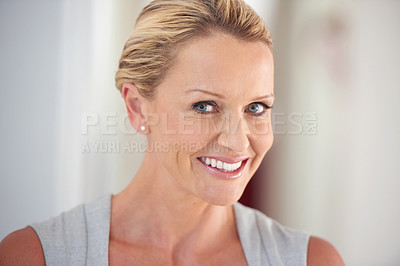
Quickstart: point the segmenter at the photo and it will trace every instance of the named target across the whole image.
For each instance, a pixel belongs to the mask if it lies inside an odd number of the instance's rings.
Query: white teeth
[[[235,168],[237,169],[241,166],[242,162],[241,161],[235,164]]]
[[[231,171],[232,165],[233,164],[229,164],[224,162],[223,165],[223,169],[227,171]]]
[[[235,171],[241,167],[242,161],[232,164],[220,161],[221,160],[212,159],[205,157],[200,157],[200,160],[207,165],[215,168],[215,167],[222,171],[227,172],[231,172]]]

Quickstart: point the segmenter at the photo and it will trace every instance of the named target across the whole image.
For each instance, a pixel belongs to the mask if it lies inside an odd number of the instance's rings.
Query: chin
[[[230,206],[237,202],[241,197],[243,193],[244,189],[244,187],[242,188],[210,188],[203,194],[201,198],[208,203],[213,205],[220,206]]]

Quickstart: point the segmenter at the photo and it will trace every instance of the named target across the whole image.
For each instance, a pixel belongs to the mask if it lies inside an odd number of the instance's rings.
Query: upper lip
[[[207,158],[214,159],[224,162],[232,164],[240,162],[248,159],[250,157],[248,156],[239,156],[235,157],[223,156],[212,156],[204,155],[197,158],[203,157]]]

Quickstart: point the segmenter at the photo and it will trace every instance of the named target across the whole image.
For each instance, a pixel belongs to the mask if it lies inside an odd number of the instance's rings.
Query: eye
[[[199,103],[195,103],[192,107],[196,112],[203,113],[210,113],[217,112],[216,107],[217,109],[217,105],[215,103],[211,102],[197,102]]]
[[[265,113],[267,109],[268,109],[272,108],[263,103],[252,103],[247,107],[246,111],[257,116],[261,115]]]

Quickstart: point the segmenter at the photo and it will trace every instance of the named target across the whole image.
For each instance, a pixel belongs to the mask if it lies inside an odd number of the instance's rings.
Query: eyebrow
[[[186,93],[199,92],[207,94],[218,97],[218,98],[222,98],[222,99],[226,98],[224,96],[217,93],[215,93],[210,91],[199,89],[190,89],[186,91]]]
[[[186,91],[186,93],[199,92],[207,94],[223,99],[226,97],[220,94],[205,90],[199,89],[190,89]],[[273,99],[275,98],[274,94],[270,94],[268,95],[257,97],[252,101],[255,101],[265,99]]]

